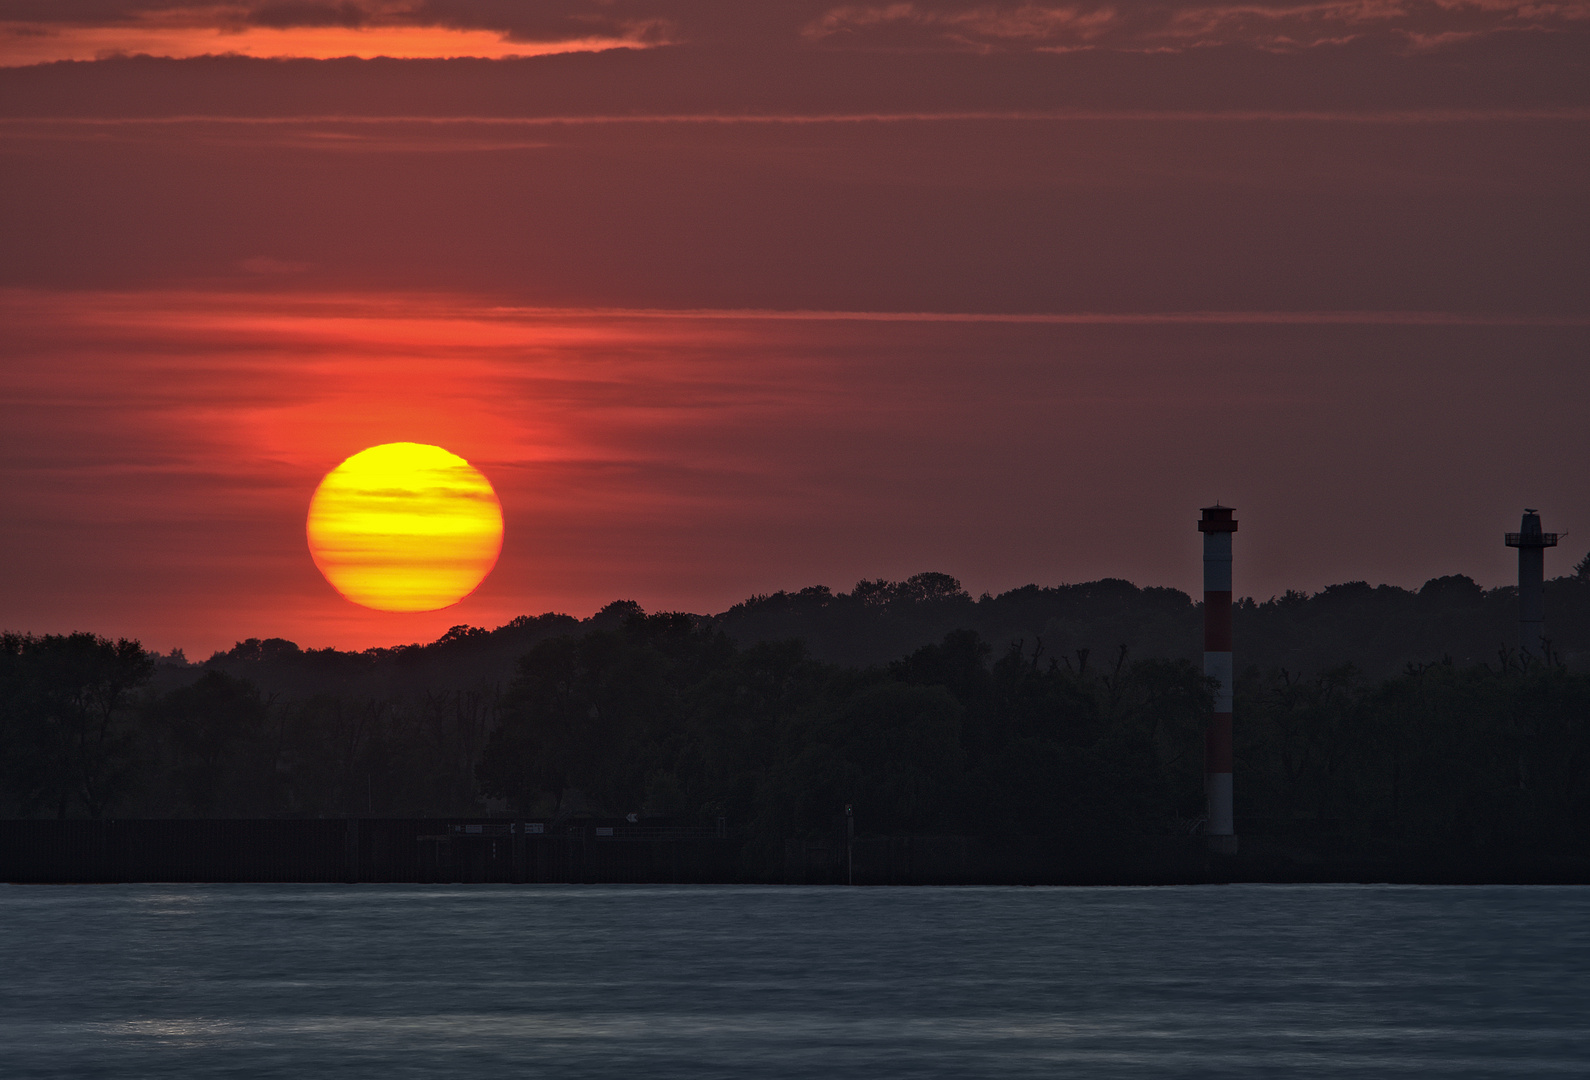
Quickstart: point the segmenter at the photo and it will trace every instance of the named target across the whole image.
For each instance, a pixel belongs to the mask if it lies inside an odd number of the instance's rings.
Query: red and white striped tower
[[[1238,528],[1233,509],[1217,505],[1203,508],[1198,528],[1204,535],[1204,601],[1205,623],[1204,668],[1206,676],[1218,680],[1219,685],[1206,732],[1205,773],[1207,804],[1206,834],[1211,851],[1233,855],[1238,850],[1233,820],[1232,647],[1232,535]]]

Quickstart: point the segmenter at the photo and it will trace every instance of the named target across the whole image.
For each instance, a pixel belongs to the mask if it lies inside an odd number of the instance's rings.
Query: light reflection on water
[[[618,886],[276,886],[0,887],[0,1076],[448,1076],[671,1077],[1186,1076],[1583,1075],[1590,1042],[1590,889],[1233,886],[1149,889],[865,889]]]

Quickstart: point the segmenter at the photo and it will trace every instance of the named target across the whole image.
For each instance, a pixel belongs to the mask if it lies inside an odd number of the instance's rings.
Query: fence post
[[[854,885],[853,858],[854,832],[853,804],[847,803],[845,808],[846,818],[846,841],[847,885]]]
[[[351,884],[358,883],[360,879],[359,872],[359,823],[357,818],[349,817],[346,822],[344,859],[345,867],[345,882]]]

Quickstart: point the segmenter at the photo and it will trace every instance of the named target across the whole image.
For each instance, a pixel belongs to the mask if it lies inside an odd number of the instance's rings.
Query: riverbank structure
[[[1543,533],[1538,509],[1525,508],[1519,532],[1504,534],[1505,546],[1518,548],[1519,636],[1520,661],[1543,660],[1547,657],[1543,613],[1544,548],[1557,546],[1558,533]]]
[[[1197,528],[1203,533],[1204,577],[1204,674],[1217,682],[1214,705],[1206,727],[1205,780],[1207,803],[1206,835],[1211,852],[1235,855],[1237,847],[1233,813],[1232,634],[1232,536],[1238,527],[1233,508],[1217,505],[1204,508]]]

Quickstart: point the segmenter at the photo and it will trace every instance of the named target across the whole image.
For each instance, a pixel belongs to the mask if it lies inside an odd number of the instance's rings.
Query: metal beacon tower
[[[1557,533],[1542,533],[1538,510],[1526,507],[1522,519],[1520,532],[1504,534],[1505,546],[1518,548],[1518,580],[1520,632],[1519,648],[1521,662],[1528,657],[1540,662],[1546,658],[1543,619],[1543,556],[1545,548],[1556,546],[1559,538]]]
[[[1233,509],[1219,505],[1203,508],[1198,528],[1204,535],[1204,608],[1205,620],[1204,675],[1218,680],[1219,686],[1206,732],[1205,779],[1207,802],[1206,834],[1211,852],[1235,855],[1238,846],[1233,824],[1232,637],[1232,535],[1238,528]]]

